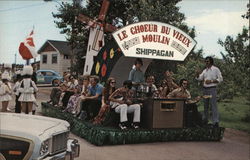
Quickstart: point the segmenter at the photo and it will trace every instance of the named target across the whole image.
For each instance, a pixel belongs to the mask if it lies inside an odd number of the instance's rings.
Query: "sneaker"
[[[141,128],[139,126],[139,122],[136,122],[131,124],[132,128],[136,129]]]
[[[124,122],[120,122],[122,123],[119,123],[119,128],[122,130],[128,129],[127,128]]]

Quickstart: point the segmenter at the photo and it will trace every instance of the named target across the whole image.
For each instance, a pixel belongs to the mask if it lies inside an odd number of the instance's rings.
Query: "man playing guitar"
[[[192,124],[189,126],[197,126],[195,125],[201,126],[202,124],[202,119],[199,114],[196,103],[200,101],[201,98],[208,98],[212,97],[208,95],[204,96],[199,96],[192,100],[191,99],[191,95],[189,91],[187,89],[188,85],[188,81],[185,79],[181,79],[180,82],[180,87],[174,90],[167,95],[167,98],[181,98],[186,99],[185,108],[184,107],[185,117],[183,117],[187,120],[187,114],[188,112],[192,112]],[[186,122],[186,127],[187,125],[187,121]]]

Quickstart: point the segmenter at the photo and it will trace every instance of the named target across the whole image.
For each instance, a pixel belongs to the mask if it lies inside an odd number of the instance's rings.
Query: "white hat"
[[[5,65],[4,63],[4,68],[12,68],[12,65],[8,63],[6,63]]]
[[[30,66],[24,66],[22,73],[22,75],[32,75],[33,74],[33,70],[32,66],[28,65]]]
[[[8,72],[4,72],[1,76],[2,79],[5,79],[10,80],[10,76],[9,76]]]

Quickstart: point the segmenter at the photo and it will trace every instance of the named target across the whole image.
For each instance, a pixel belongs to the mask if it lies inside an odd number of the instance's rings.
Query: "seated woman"
[[[70,97],[71,96],[74,94],[74,90],[77,85],[78,85],[78,81],[71,75],[69,77],[69,81],[67,83],[67,90],[66,90],[64,95],[62,99],[62,104],[63,108],[66,108]]]
[[[102,95],[102,103],[101,108],[97,116],[94,118],[93,123],[94,124],[100,124],[104,121],[105,117],[105,113],[109,112],[110,108],[110,104],[109,97],[115,90],[115,86],[116,82],[114,78],[110,77],[105,84]]]
[[[168,94],[174,90],[175,89],[179,87],[174,81],[173,76],[172,78],[173,73],[167,70],[165,73],[165,77],[163,81],[162,82],[161,86],[159,88],[160,94],[160,98],[166,98]]]
[[[82,78],[83,82],[82,80],[82,85],[81,94],[72,112],[73,114],[77,116],[77,115],[81,117],[80,115],[81,107],[81,102],[88,93],[89,92],[88,89],[90,85],[89,79],[90,77],[90,75],[84,75]]]
[[[119,126],[122,130],[127,129],[127,124],[126,124],[128,120],[127,115],[127,113],[133,113],[133,123],[131,124],[131,128],[132,127],[135,129],[139,128],[140,119],[141,109],[140,104],[134,104],[133,101],[133,91],[131,90],[132,86],[132,81],[128,80],[127,80],[123,82],[123,87],[119,88],[110,95],[109,99],[111,102],[111,108],[115,110],[115,112],[120,114],[120,121]]]
[[[72,112],[76,110],[75,109],[81,95],[83,82],[83,78],[81,77],[79,77],[78,83],[79,84],[75,86],[74,89],[74,95],[70,96],[66,109],[63,111],[67,112],[74,113]]]

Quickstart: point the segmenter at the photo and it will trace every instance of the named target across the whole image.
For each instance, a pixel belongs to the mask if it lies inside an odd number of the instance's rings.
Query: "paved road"
[[[230,129],[226,129],[224,137],[221,142],[165,142],[157,143],[135,144],[126,145],[108,146],[95,146],[89,143],[83,139],[72,134],[70,136],[78,139],[81,145],[80,156],[77,160],[142,160],[250,160],[250,138],[248,133],[242,132]],[[50,91],[52,87],[39,87],[39,92],[37,96],[38,102],[44,101],[48,101]],[[37,114],[40,114],[40,105],[37,109]],[[12,102],[9,107],[13,109],[14,103]]]

